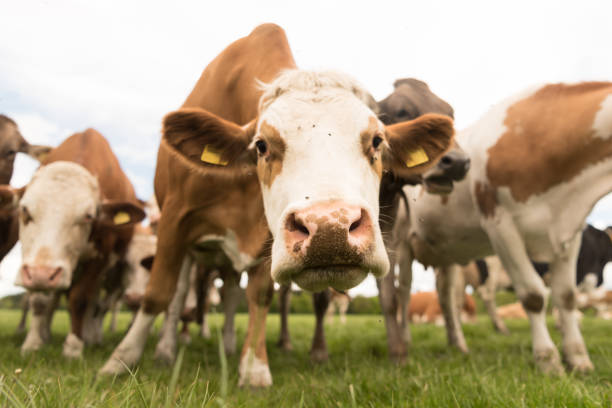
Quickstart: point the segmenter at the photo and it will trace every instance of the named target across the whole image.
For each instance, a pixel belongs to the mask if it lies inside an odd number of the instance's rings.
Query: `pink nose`
[[[25,288],[33,290],[44,290],[55,289],[59,285],[63,271],[63,267],[32,266],[24,264],[21,268],[21,273],[23,285]]]
[[[317,204],[302,210],[297,211],[289,215],[285,224],[285,241],[289,252],[295,255],[305,255],[312,245],[318,246],[322,245],[327,246],[333,251],[349,247],[361,252],[369,248],[373,241],[372,222],[370,217],[365,209],[339,201],[334,201],[327,203]],[[321,263],[327,263],[322,258]]]

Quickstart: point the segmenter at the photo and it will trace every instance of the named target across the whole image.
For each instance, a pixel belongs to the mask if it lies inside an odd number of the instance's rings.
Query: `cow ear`
[[[231,169],[253,171],[256,164],[256,153],[248,148],[254,133],[255,125],[254,121],[243,127],[219,117],[202,109],[182,109],[166,115],[163,122],[163,139],[170,149],[193,165],[201,169],[214,172],[226,172]]]
[[[42,163],[47,157],[49,153],[53,148],[49,146],[37,145],[29,145],[24,149],[24,153],[34,158],[38,161]]]
[[[98,216],[98,222],[103,226],[113,226],[117,227],[132,226],[142,221],[145,217],[145,211],[140,207],[130,202],[114,201],[112,202],[106,202],[101,205],[100,212]]]
[[[19,201],[23,195],[25,191],[25,187],[17,189],[13,188],[8,185],[0,185],[0,214],[4,214],[9,213],[16,209],[19,205]]]
[[[417,174],[421,174],[435,164],[452,145],[454,130],[452,119],[444,115],[434,114],[425,114],[413,120],[386,126],[386,136],[389,147],[383,151],[383,161],[385,168],[402,177],[407,177]]]
[[[143,258],[140,262],[141,266],[148,270],[149,271],[153,270],[152,269],[154,259],[154,255],[153,255]]]

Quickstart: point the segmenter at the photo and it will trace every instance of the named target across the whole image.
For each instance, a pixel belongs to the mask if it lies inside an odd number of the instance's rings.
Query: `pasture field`
[[[468,356],[447,348],[445,332],[441,327],[421,325],[413,326],[413,344],[408,363],[400,368],[388,361],[384,324],[381,315],[349,315],[345,327],[333,321],[326,324],[330,360],[327,364],[312,365],[308,355],[314,322],[313,315],[290,315],[290,325],[294,349],[290,352],[280,351],[275,345],[278,334],[278,315],[271,315],[268,320],[268,348],[274,386],[263,391],[238,388],[238,355],[227,358],[227,375],[219,354],[219,345],[216,335],[223,316],[214,313],[210,320],[213,338],[205,341],[196,334],[196,325],[192,327],[193,343],[182,350],[174,368],[164,367],[152,360],[156,336],[150,337],[142,362],[131,375],[118,378],[96,378],[95,373],[120,340],[130,318],[129,314],[120,314],[118,333],[105,333],[105,345],[87,349],[82,361],[66,361],[61,356],[61,346],[69,325],[66,311],[57,312],[54,323],[52,343],[39,352],[23,358],[18,351],[24,336],[14,334],[20,314],[18,310],[0,310],[0,407],[221,407],[421,407],[425,406],[448,407],[612,407],[612,323],[588,317],[583,321],[583,331],[596,371],[588,375],[570,374],[564,377],[541,376],[533,367],[528,323],[524,321],[509,322],[512,335],[507,337],[494,333],[486,316],[479,315],[478,323],[465,326],[466,337],[472,353]],[[244,336],[248,316],[238,314],[236,323],[239,347]],[[559,344],[559,333],[553,329],[554,341]]]

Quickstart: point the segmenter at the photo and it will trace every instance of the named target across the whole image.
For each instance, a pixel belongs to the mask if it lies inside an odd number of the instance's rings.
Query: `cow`
[[[532,329],[534,358],[538,368],[547,373],[564,373],[560,356],[548,332],[545,319],[548,290],[530,261],[549,263],[552,300],[560,312],[564,358],[571,370],[588,371],[593,369],[574,313],[576,306],[576,265],[585,219],[597,201],[612,189],[612,82],[584,82],[574,84],[557,83],[533,87],[494,106],[475,124],[458,134],[457,140],[471,157],[471,169],[465,180],[456,184],[452,193],[443,201],[418,187],[405,189],[411,209],[401,216],[410,221],[399,250],[427,265],[438,266],[443,272],[437,283],[451,344],[467,352],[467,347],[453,303],[453,284],[461,264],[496,253],[500,258],[529,317]]]
[[[272,278],[282,284],[293,281],[303,288],[315,291],[330,287],[345,290],[358,284],[370,273],[379,276],[387,272],[389,265],[378,226],[378,191],[383,170],[406,176],[419,174],[432,167],[449,148],[454,134],[452,119],[438,115],[426,115],[414,121],[385,127],[367,105],[366,92],[353,80],[340,73],[297,70],[283,29],[273,24],[264,24],[230,45],[208,65],[181,109],[165,116],[155,176],[155,192],[161,211],[158,230],[158,248],[143,305],[131,329],[100,372],[110,374],[122,372],[139,360],[149,328],[158,312],[171,309],[177,314],[184,299],[193,252],[199,246],[215,247],[228,257],[236,272],[248,270],[247,300],[249,307],[249,325],[239,367],[239,385],[268,386],[272,383],[265,346],[265,320],[273,291]],[[169,348],[175,349],[175,341],[168,341]]]
[[[15,283],[29,290],[32,315],[30,328],[21,349],[23,353],[39,349],[44,342],[40,334],[40,328],[45,327],[45,314],[63,291],[67,291],[71,328],[63,347],[63,354],[68,357],[81,357],[85,330],[86,316],[95,306],[99,289],[107,277],[120,268],[132,235],[133,225],[144,218],[144,213],[137,200],[132,185],[123,172],[106,139],[94,129],[88,129],[83,132],[72,135],[57,147],[50,151],[26,187],[16,190],[6,186],[1,187],[4,194],[12,200],[3,200],[4,207],[17,208],[19,216],[19,237],[22,247],[22,264],[18,272]]]
[[[40,161],[46,156],[52,147],[37,145],[33,145],[27,142],[20,132],[18,126],[14,120],[5,115],[0,114],[0,185],[9,185],[13,173],[14,163],[17,153],[24,153]],[[11,206],[2,206],[6,209],[0,211],[0,262],[4,258],[13,247],[18,239],[18,219],[17,215]],[[10,195],[0,194],[0,205],[2,205],[1,197],[10,197]]]
[[[456,143],[432,169],[428,170],[420,177],[403,178],[392,174],[385,174],[381,181],[379,200],[379,223],[387,249],[395,245],[390,239],[400,201],[403,196],[402,186],[422,183],[430,193],[443,195],[452,191],[453,183],[462,179],[469,168],[470,159]],[[405,78],[394,81],[394,91],[384,99],[376,103],[375,109],[381,121],[388,125],[414,119],[428,113],[436,113],[453,118],[454,111],[448,103],[432,92],[425,82],[412,78]],[[398,307],[398,297],[403,299],[409,295],[402,280],[396,287],[394,274],[390,274],[377,282],[379,289],[379,296],[386,325],[390,359],[402,363],[407,353],[407,345],[410,341],[410,336],[406,313]],[[323,317],[329,305],[330,291],[312,294],[316,320],[315,332],[310,353],[313,361],[325,361],[328,357],[324,335]],[[287,320],[289,300],[289,285],[280,288],[281,327],[278,345],[285,350],[291,349]],[[393,251],[388,251],[388,257],[394,264],[395,256]],[[399,311],[399,324],[396,317]]]
[[[347,293],[340,292],[330,289],[330,296],[329,305],[326,312],[326,317],[330,319],[338,312],[339,318],[341,324],[346,324],[346,314],[348,310],[351,298]]]
[[[528,318],[527,314],[520,301],[513,303],[497,307],[496,311],[496,315],[501,319],[520,319],[520,320]]]
[[[428,323],[443,324],[443,319],[442,312],[438,298],[437,292],[418,292],[411,295],[407,313],[410,321],[418,323]],[[476,314],[476,305],[472,296],[468,294],[464,294],[461,309],[462,321],[475,322]]]

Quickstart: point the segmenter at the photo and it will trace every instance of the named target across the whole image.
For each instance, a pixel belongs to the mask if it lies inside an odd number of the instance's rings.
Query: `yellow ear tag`
[[[121,211],[116,214],[115,215],[113,219],[114,224],[117,225],[121,225],[130,222],[130,215],[126,212]]]
[[[209,145],[205,145],[204,149],[201,156],[201,161],[204,162],[216,165],[226,166],[228,163],[228,161],[221,161],[221,152],[213,148]]]
[[[419,148],[409,154],[409,156],[405,163],[407,167],[414,167],[427,162],[429,161],[429,159],[425,151],[422,147],[419,147]]]

